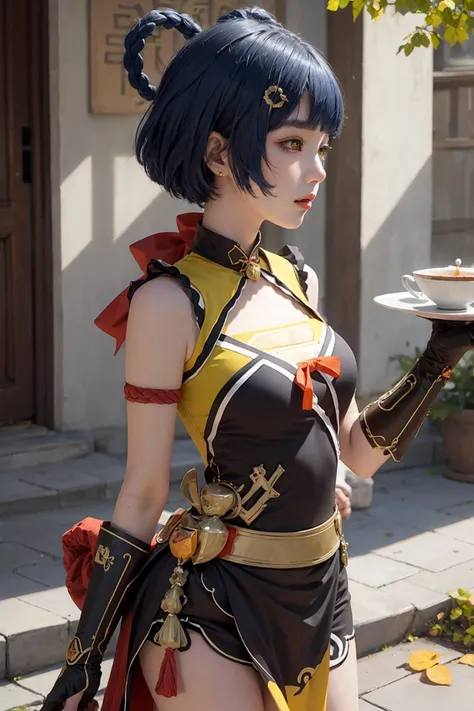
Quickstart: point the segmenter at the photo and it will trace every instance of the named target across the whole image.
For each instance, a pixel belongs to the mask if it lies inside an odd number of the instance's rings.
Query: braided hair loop
[[[128,33],[125,39],[125,52],[123,60],[124,67],[128,74],[129,82],[133,88],[137,90],[140,96],[147,101],[153,101],[156,95],[157,87],[151,84],[149,78],[143,71],[144,62],[141,53],[145,45],[145,39],[153,33],[157,27],[164,27],[164,29],[174,29],[179,32],[188,40],[202,31],[201,27],[188,15],[171,9],[155,10],[148,13],[141,18]]]

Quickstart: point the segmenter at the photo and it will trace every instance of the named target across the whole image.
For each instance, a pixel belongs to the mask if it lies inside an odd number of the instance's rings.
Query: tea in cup
[[[402,284],[407,291],[416,298],[422,300],[430,299],[441,309],[453,311],[463,311],[474,302],[474,268],[460,268],[460,260],[456,260],[456,266],[423,269],[414,271],[412,275],[404,275],[401,279]]]

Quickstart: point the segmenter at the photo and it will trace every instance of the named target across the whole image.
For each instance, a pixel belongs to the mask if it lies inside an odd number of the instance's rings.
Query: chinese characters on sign
[[[139,114],[145,111],[149,104],[140,98],[136,91],[130,87],[127,76],[122,64],[124,41],[126,34],[139,17],[156,8],[157,4],[154,0],[142,0],[138,3],[131,0],[90,0],[90,108],[92,113],[109,114]],[[145,48],[143,52],[144,70],[153,84],[157,84],[166,66],[179,49],[186,43],[180,32],[158,28],[146,41]],[[167,0],[166,7],[189,14],[203,29],[214,23],[219,16],[235,8],[245,6],[243,2],[215,0]],[[277,0],[265,0],[259,4],[274,13]]]

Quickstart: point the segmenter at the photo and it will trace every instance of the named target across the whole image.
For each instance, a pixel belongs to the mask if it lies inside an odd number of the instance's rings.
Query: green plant
[[[451,593],[450,597],[454,599],[456,604],[454,608],[448,613],[441,612],[437,616],[437,621],[432,624],[429,630],[430,637],[442,637],[450,639],[454,644],[462,646],[468,649],[474,649],[474,595],[472,595],[466,590],[460,588],[456,593]]]
[[[354,21],[365,8],[373,20],[378,21],[388,10],[401,15],[413,13],[417,21],[417,25],[412,32],[403,38],[404,42],[399,48],[407,57],[417,48],[433,46],[437,50],[442,39],[451,45],[461,44],[467,40],[474,31],[474,0],[327,0],[327,9],[331,11],[341,10],[352,4]]]
[[[474,351],[470,351],[452,371],[450,378],[431,410],[429,417],[434,421],[446,419],[451,414],[465,410],[474,410]],[[400,371],[403,375],[409,372],[421,354],[421,350],[416,347],[414,355],[400,354],[392,356],[390,360],[398,365]],[[406,345],[407,349],[410,345],[407,341]]]

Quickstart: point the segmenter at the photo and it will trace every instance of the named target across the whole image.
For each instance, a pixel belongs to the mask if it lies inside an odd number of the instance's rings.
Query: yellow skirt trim
[[[284,695],[275,682],[268,682],[268,688],[277,707],[278,711],[326,711],[329,676],[330,651],[328,647],[326,654],[318,667],[315,670],[305,669],[300,673],[300,679],[304,676],[312,675],[301,691],[298,686],[286,686],[285,690],[288,701],[286,700]]]

